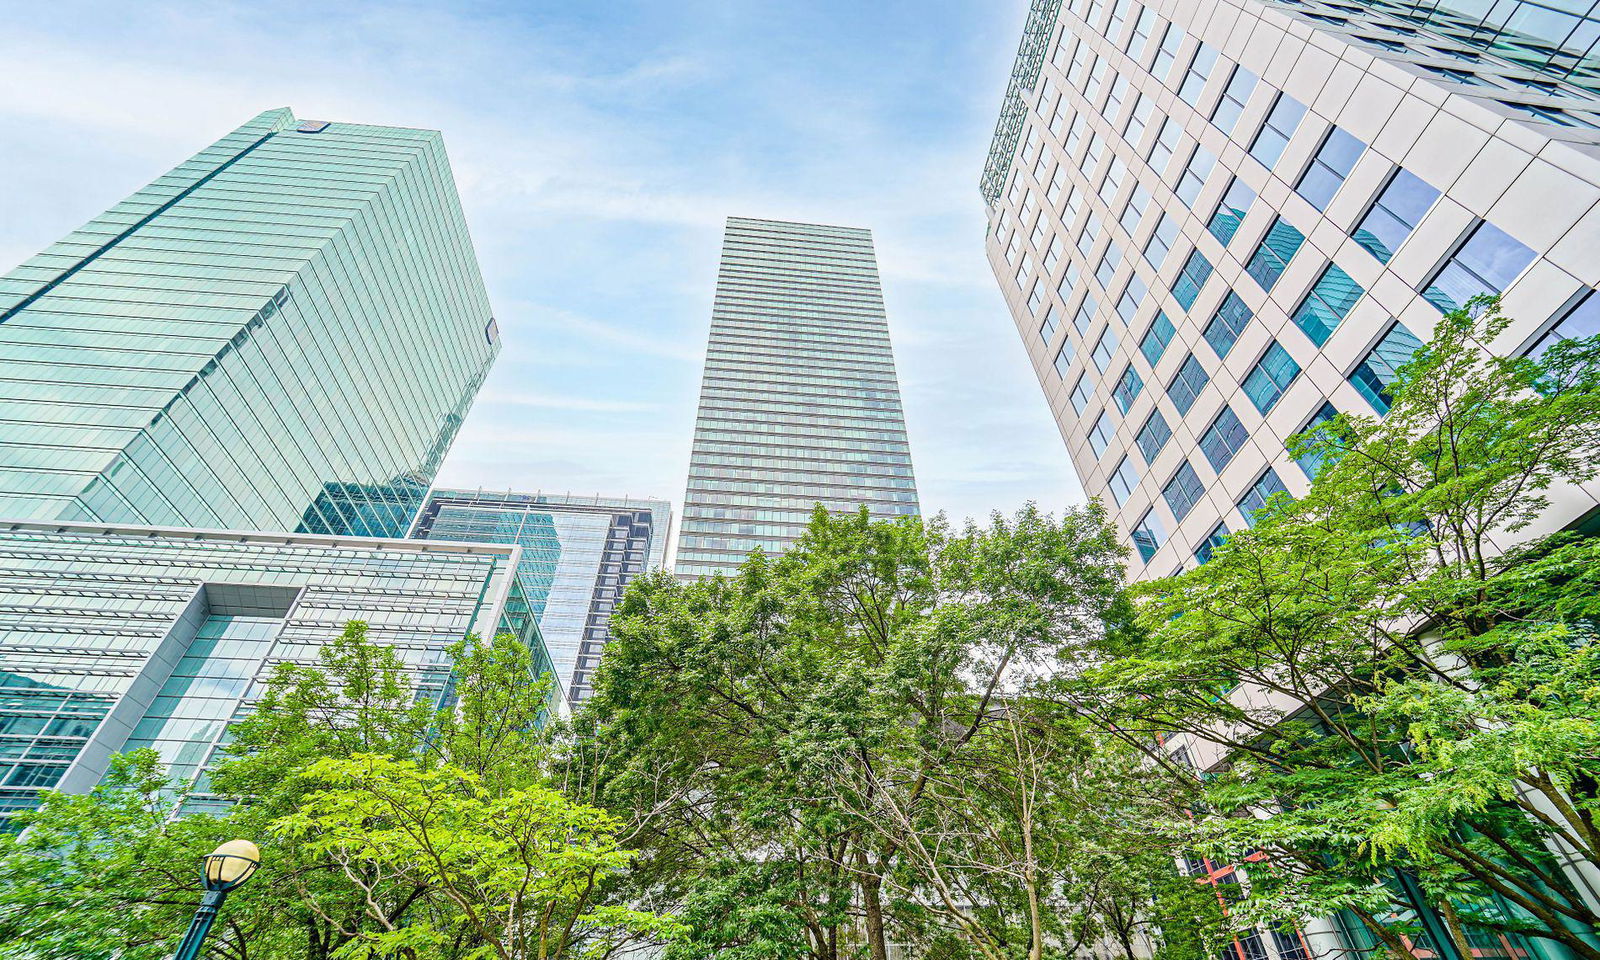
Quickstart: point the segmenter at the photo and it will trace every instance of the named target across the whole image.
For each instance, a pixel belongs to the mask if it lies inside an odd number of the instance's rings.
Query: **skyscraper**
[[[1276,490],[1303,491],[1316,464],[1291,460],[1283,441],[1340,410],[1382,415],[1396,371],[1431,334],[1441,315],[1479,293],[1500,293],[1512,324],[1494,348],[1509,353],[1532,350],[1553,337],[1595,334],[1600,319],[1600,97],[1566,82],[1564,69],[1534,70],[1493,42],[1396,16],[1421,6],[1320,0],[1178,0],[1159,9],[1128,0],[1037,0],[1032,5],[981,186],[990,217],[986,251],[1085,489],[1104,499],[1133,545],[1132,575],[1157,578],[1201,561]],[[1591,494],[1570,490],[1550,515],[1555,526],[1595,507]]]
[[[266,111],[0,279],[0,518],[403,536],[498,349],[497,335],[439,132],[296,119],[288,109]]]
[[[557,677],[573,706],[592,693],[592,678],[608,639],[611,614],[631,579],[649,570],[663,567],[671,512],[668,502],[655,500],[437,489],[429,497],[411,536],[442,541],[514,544],[522,547],[517,573],[524,599],[539,625]]]
[[[829,510],[848,511],[866,505],[875,518],[917,514],[917,495],[870,230],[730,217],[726,226],[674,572],[686,578],[734,569],[755,548],[776,555],[801,535],[817,502]]]

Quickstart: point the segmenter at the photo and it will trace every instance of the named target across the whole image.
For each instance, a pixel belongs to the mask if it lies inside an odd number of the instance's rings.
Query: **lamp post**
[[[205,937],[209,931],[227,894],[247,881],[260,865],[260,851],[254,843],[244,840],[232,840],[219,845],[212,853],[203,858],[203,878],[206,892],[187,931],[174,956],[174,960],[197,960]]]

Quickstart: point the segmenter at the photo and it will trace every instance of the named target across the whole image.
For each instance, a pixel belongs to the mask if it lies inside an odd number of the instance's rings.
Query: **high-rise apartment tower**
[[[442,541],[513,544],[522,547],[517,570],[523,597],[539,626],[558,681],[571,704],[577,705],[591,694],[593,675],[608,640],[611,615],[633,577],[663,567],[671,513],[669,503],[658,500],[463,490],[433,490],[411,536]]]
[[[497,334],[439,132],[296,119],[288,109],[264,112],[0,279],[0,517],[403,537],[498,348]]]
[[[1600,300],[1600,97],[1568,82],[1572,70],[1534,67],[1495,40],[1440,28],[1417,6],[1320,0],[1170,0],[1157,6],[1128,0],[1039,0],[1033,2],[981,186],[990,217],[986,251],[1086,491],[1105,500],[1134,546],[1133,576],[1160,577],[1201,561],[1275,491],[1301,492],[1317,464],[1290,459],[1283,441],[1339,411],[1383,414],[1388,385],[1442,316],[1479,293],[1499,293],[1512,324],[1494,347],[1507,353],[1536,350],[1553,338],[1596,333]],[[1549,520],[1557,527],[1595,508],[1592,494],[1568,490]]]
[[[730,217],[726,226],[675,567],[677,575],[690,577],[731,570],[757,548],[774,555],[800,537],[816,504],[835,511],[852,511],[865,504],[875,518],[917,514],[917,494],[870,230]]]

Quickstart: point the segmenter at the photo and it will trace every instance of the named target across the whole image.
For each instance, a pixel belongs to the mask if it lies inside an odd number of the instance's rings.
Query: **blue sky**
[[[285,105],[306,117],[442,129],[506,346],[439,478],[444,484],[681,499],[723,218],[738,215],[847,224],[874,229],[924,509],[978,516],[1032,499],[1054,509],[1082,496],[983,255],[978,178],[1025,11],[1025,0],[681,0],[500,3],[66,2],[6,5],[0,95],[0,269],[7,269],[262,109]]]

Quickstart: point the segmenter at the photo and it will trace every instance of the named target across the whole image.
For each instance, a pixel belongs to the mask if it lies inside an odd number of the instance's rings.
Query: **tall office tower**
[[[1158,9],[1129,0],[1033,3],[981,188],[990,210],[987,253],[1086,491],[1103,498],[1136,548],[1132,576],[1159,577],[1200,561],[1274,491],[1301,492],[1315,463],[1292,461],[1283,441],[1338,411],[1384,413],[1395,371],[1432,332],[1441,315],[1479,293],[1503,293],[1505,314],[1516,319],[1494,348],[1508,353],[1535,350],[1556,337],[1596,333],[1600,295],[1600,96],[1369,6],[1329,0],[1174,0]],[[1568,490],[1549,518],[1557,527],[1594,509],[1593,495]]]
[[[470,632],[512,631],[539,654],[539,634],[531,619],[517,617],[516,567],[521,553],[515,545],[446,543],[74,524],[55,521],[0,526],[0,814],[33,806],[40,791],[87,792],[100,782],[112,754],[153,747],[175,781],[199,784],[189,808],[216,809],[203,777],[217,759],[229,722],[247,713],[276,663],[316,661],[318,650],[356,618],[368,623],[368,638],[392,647],[410,670],[419,695],[438,703],[448,694],[448,646]]]
[[[442,541],[515,544],[523,550],[516,570],[524,598],[537,622],[551,656],[556,677],[574,707],[592,694],[592,678],[608,639],[611,614],[629,582],[646,571],[663,567],[671,514],[668,502],[656,500],[436,489],[428,498],[411,536]]]
[[[832,511],[852,511],[865,504],[875,518],[917,514],[917,495],[870,230],[740,218],[727,219],[675,566],[677,575],[691,577],[732,570],[756,548],[776,555],[801,535],[817,502]]]
[[[1441,315],[1480,293],[1501,293],[1511,324],[1493,348],[1514,354],[1600,327],[1600,99],[1564,80],[1392,13],[1391,3],[1321,0],[1169,0],[1156,8],[1129,0],[1034,0],[980,189],[990,209],[986,251],[1085,489],[1104,499],[1133,545],[1132,577],[1157,578],[1202,561],[1276,491],[1303,492],[1317,463],[1290,459],[1283,441],[1339,411],[1383,415],[1396,371],[1431,334]],[[1244,934],[1226,955],[1232,960],[1300,960],[1328,949],[1370,949],[1366,931],[1334,917],[1293,932],[1267,928]],[[1474,957],[1550,957],[1534,939],[1474,939]],[[1546,520],[1558,527],[1594,510],[1593,493],[1568,489]],[[1190,857],[1185,871],[1215,885],[1238,881],[1234,866]],[[1180,737],[1204,769],[1222,758],[1220,746]],[[1417,943],[1422,956],[1455,956],[1448,935]],[[1422,927],[1442,931],[1427,903],[1414,903]]]
[[[287,108],[263,113],[0,279],[0,517],[403,537],[498,348],[497,333],[438,132],[296,120]]]

